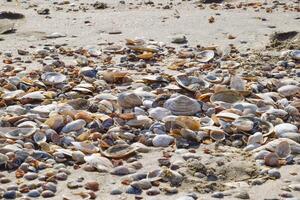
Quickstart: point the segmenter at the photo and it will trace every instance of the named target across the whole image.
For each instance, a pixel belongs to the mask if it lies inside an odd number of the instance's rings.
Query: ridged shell
[[[113,165],[110,160],[105,157],[104,157],[99,154],[91,154],[93,155],[85,156],[84,159],[90,166],[94,167],[100,172],[106,172],[110,171],[113,167]]]
[[[193,115],[201,111],[201,106],[199,102],[184,95],[179,95],[179,96],[172,98],[168,99],[164,104],[164,107],[168,109],[175,115]]]

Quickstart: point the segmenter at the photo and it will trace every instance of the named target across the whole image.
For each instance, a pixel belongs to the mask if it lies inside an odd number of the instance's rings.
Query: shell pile
[[[127,177],[120,183],[129,187],[127,193],[136,194],[145,190],[151,195],[158,191],[151,186],[167,185],[169,187],[157,190],[172,194],[172,189],[184,183],[185,178],[180,170],[186,170],[200,182],[206,180],[215,181],[219,179],[225,183],[236,180],[230,177],[230,165],[222,163],[224,167],[221,171],[216,166],[202,165],[200,157],[205,154],[216,155],[230,149],[241,159],[253,159],[250,168],[251,175],[243,172],[238,180],[251,180],[259,176],[258,169],[270,169],[295,163],[294,158],[300,154],[300,50],[292,50],[261,63],[262,54],[255,51],[241,56],[233,45],[225,56],[217,47],[170,46],[158,41],[139,39],[129,39],[119,45],[108,45],[102,49],[84,48],[77,49],[58,45],[36,50],[27,54],[32,59],[39,59],[43,64],[42,68],[30,70],[18,64],[18,59],[7,59],[0,66],[0,170],[13,172],[18,179],[31,181],[37,179],[43,182],[39,185],[21,185],[17,188],[19,196],[41,197],[51,197],[56,191],[54,186],[57,181],[66,181],[69,175],[65,168],[79,169],[90,172]],[[163,157],[158,159],[160,168],[137,176],[143,167],[142,156],[163,150]],[[75,193],[85,199],[92,199],[93,193],[99,190],[99,183],[89,182],[81,185],[70,181],[67,187],[75,189],[82,187],[92,192]],[[174,153],[186,152],[182,161],[170,160]],[[174,40],[172,45],[187,42],[185,37]],[[63,57],[73,58],[74,64],[63,63]],[[209,188],[214,186],[196,187],[199,193],[205,193],[202,188]],[[0,174],[0,186],[8,181]],[[10,192],[0,190],[0,199]],[[240,166],[244,166],[243,160],[239,160]],[[199,147],[204,149],[199,153]],[[209,150],[212,145],[215,149]]]

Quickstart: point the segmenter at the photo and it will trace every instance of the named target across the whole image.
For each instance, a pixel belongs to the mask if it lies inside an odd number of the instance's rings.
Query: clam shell
[[[185,74],[180,74],[175,77],[175,79],[179,86],[180,86],[188,90],[189,91],[194,92],[204,90],[208,88],[209,87],[209,83],[206,81],[194,76],[189,76]]]
[[[124,92],[119,95],[117,100],[119,105],[123,108],[133,108],[137,106],[139,106],[143,104],[142,100],[139,96],[134,93],[130,92]]]
[[[282,141],[276,146],[275,153],[279,156],[277,157],[284,158],[285,158],[289,156],[291,152],[291,148],[289,143],[286,141]]]
[[[113,167],[113,165],[110,160],[105,157],[104,157],[99,154],[91,154],[93,155],[85,156],[84,159],[90,166],[94,167],[100,172],[106,172],[110,171]]]
[[[50,85],[55,85],[60,84],[66,81],[66,76],[60,73],[54,72],[47,72],[43,74],[42,73],[41,78],[42,80],[45,84]]]
[[[258,122],[258,124],[264,137],[271,135],[274,131],[274,129],[273,124],[267,121],[259,119],[260,118],[253,117],[241,116],[243,117],[239,117],[234,123],[236,127],[237,126],[239,130],[244,131],[243,133],[250,135],[250,133],[246,130],[253,131],[249,128],[256,126]]]
[[[262,150],[266,150],[274,152],[276,148],[280,142],[285,141],[289,143],[291,149],[291,153],[294,154],[300,154],[300,144],[290,139],[286,138],[280,138],[269,142],[266,144],[254,150],[254,152],[257,152]]]
[[[90,154],[99,152],[99,148],[92,144],[93,143],[85,142],[71,142],[74,147],[78,150],[82,151],[84,153]]]
[[[290,52],[290,56],[294,59],[296,60],[300,60],[300,50],[294,50]]]
[[[179,95],[179,96],[172,98],[168,99],[164,104],[164,107],[168,109],[175,115],[193,115],[201,111],[201,106],[199,102],[184,95]]]
[[[36,132],[33,136],[33,140],[39,145],[41,143],[46,142],[47,139],[45,134],[42,132]]]
[[[9,159],[9,157],[4,154],[0,153],[0,167],[2,164],[6,164]]]
[[[121,83],[128,82],[130,80],[128,76],[128,72],[115,70],[116,71],[106,71],[102,73],[103,79],[104,80],[108,83]]]
[[[212,140],[220,141],[225,139],[225,133],[222,131],[211,131],[210,134],[210,138],[214,139]]]
[[[277,154],[273,153],[269,153],[269,154],[265,156],[264,161],[265,161],[265,165],[272,167],[276,167],[280,166],[279,160],[279,156],[278,158]]]
[[[127,144],[118,144],[110,147],[105,151],[101,152],[102,155],[109,158],[118,159],[122,159],[130,156],[136,153],[136,149],[133,147]]]
[[[21,139],[29,137],[33,135],[37,130],[37,128],[33,127],[24,127],[22,128],[18,128],[13,130],[9,130],[4,133],[4,137],[11,139]]]
[[[215,54],[213,50],[205,50],[201,52],[197,54],[196,53],[196,57],[199,62],[205,62],[203,63],[208,62],[210,61],[214,58]]]
[[[41,91],[35,91],[37,92],[33,92],[26,94],[20,98],[20,100],[23,104],[32,103],[40,102],[44,100],[45,98],[45,97],[42,93]]]
[[[153,122],[149,117],[141,115],[139,115],[135,118],[137,119],[135,119],[130,120],[125,124],[132,127],[142,128],[146,128],[150,127]]]
[[[194,131],[199,131],[201,126],[201,123],[199,118],[190,116],[179,116],[175,119],[175,123],[176,123],[185,128],[187,128]]]
[[[279,94],[280,94],[286,97],[292,96],[297,94],[300,93],[300,87],[295,85],[287,85],[280,87],[278,90]]]
[[[223,90],[225,91],[220,91],[213,94],[210,98],[210,102],[213,103],[219,102],[223,102],[231,104],[233,104],[239,101],[242,101],[243,99],[243,98],[239,93],[239,92],[231,90]]]

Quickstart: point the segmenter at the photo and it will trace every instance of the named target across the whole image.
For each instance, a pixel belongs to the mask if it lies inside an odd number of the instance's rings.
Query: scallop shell
[[[199,102],[184,95],[179,95],[179,96],[172,98],[168,99],[164,104],[164,107],[168,109],[175,115],[193,115],[201,111],[201,106]]]
[[[203,63],[208,62],[210,61],[214,58],[215,54],[213,50],[205,50],[201,52],[197,54],[196,53],[196,57],[199,62],[205,62]]]
[[[225,91],[220,91],[213,94],[210,98],[210,102],[213,103],[219,102],[223,102],[231,104],[238,102],[243,100],[243,98],[239,93],[239,92],[231,90],[223,90]]]
[[[60,73],[54,72],[47,72],[43,74],[42,73],[41,78],[42,80],[45,84],[50,85],[55,85],[60,84],[66,81],[66,76]]]
[[[119,95],[117,100],[119,105],[123,108],[133,108],[137,106],[139,106],[143,104],[142,100],[139,96],[134,93],[130,92],[124,92]]]
[[[78,150],[83,151],[81,152],[89,154],[93,153],[97,153],[99,150],[100,149],[91,143],[87,142],[71,142],[74,147]]]
[[[284,158],[285,158],[289,156],[291,152],[291,148],[289,143],[286,141],[282,141],[276,146],[275,153],[279,156],[277,157]]]
[[[45,98],[45,97],[42,93],[41,91],[38,91],[34,92],[28,93],[21,97],[20,100],[22,104],[33,103],[40,102],[44,100]]]
[[[24,128],[18,128],[14,130],[9,131],[5,133],[4,132],[4,136],[7,138],[14,139],[21,139],[29,137],[34,134],[37,130],[35,127],[28,127]]]
[[[114,107],[112,103],[110,101],[106,100],[103,100],[99,102],[98,107],[98,112],[103,113],[109,113],[107,114],[113,113],[114,109]]]
[[[110,147],[105,151],[101,152],[102,155],[108,158],[117,159],[122,159],[130,156],[136,153],[136,149],[133,147],[127,144],[118,144]]]
[[[188,90],[189,91],[194,92],[204,90],[208,88],[209,87],[209,83],[206,81],[194,76],[189,76],[185,74],[180,74],[175,77],[175,79],[179,86],[180,86]]]

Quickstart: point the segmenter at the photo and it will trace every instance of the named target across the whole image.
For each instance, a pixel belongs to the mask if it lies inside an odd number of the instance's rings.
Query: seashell
[[[168,135],[156,135],[153,139],[152,141],[153,145],[153,146],[158,147],[168,147],[170,144],[174,142],[174,138]]]
[[[115,145],[110,147],[105,151],[101,152],[102,155],[108,158],[117,159],[123,159],[132,155],[136,153],[136,149],[133,147],[127,144],[117,144]]]
[[[140,115],[135,118],[137,119],[132,119],[127,122],[126,125],[133,127],[142,128],[149,128],[153,122],[149,117],[141,115]]]
[[[41,77],[42,80],[45,84],[50,85],[55,85],[60,84],[65,82],[67,78],[66,77],[66,76],[60,73],[54,72],[47,72],[41,75]]]
[[[97,153],[99,150],[100,149],[91,143],[87,142],[71,142],[72,145],[78,150],[83,151],[81,152],[89,154],[93,153]]]
[[[0,166],[4,164],[6,164],[9,159],[9,157],[4,154],[0,153]]]
[[[22,104],[34,103],[38,103],[42,102],[45,98],[45,97],[42,93],[41,91],[38,91],[34,92],[28,93],[21,97],[20,100]]]
[[[75,120],[67,124],[63,127],[61,131],[65,133],[68,133],[73,131],[77,131],[83,128],[86,124],[86,122],[84,120],[80,119],[76,120]]]
[[[177,118],[176,116],[175,123],[176,123],[181,126],[188,129],[195,131],[199,131],[201,126],[200,119],[196,117],[188,116],[178,116]]]
[[[84,160],[85,154],[80,151],[73,151],[71,155],[72,159],[78,163],[83,163],[86,161]]]
[[[16,90],[14,91],[3,92],[5,93],[0,97],[7,101],[16,99],[21,97],[25,95],[25,92],[22,90]]]
[[[278,138],[287,138],[299,143],[300,143],[300,133],[292,132],[285,132],[283,133],[279,135],[278,134]]]
[[[147,60],[152,59],[154,56],[155,55],[151,52],[143,52],[142,54],[138,55],[137,54],[137,58]]]
[[[92,122],[94,120],[94,116],[90,113],[85,111],[79,111],[79,112],[75,114],[74,118],[77,120],[77,119],[81,119],[87,122],[88,123]]]
[[[50,127],[51,129],[55,130],[59,130],[65,125],[64,122],[65,121],[63,116],[62,115],[58,115],[56,114],[51,116],[44,122],[44,123]]]
[[[290,56],[295,60],[300,60],[300,50],[294,50],[290,52]]]
[[[261,131],[264,137],[268,136],[272,134],[274,130],[273,124],[264,120],[258,119],[260,118],[243,116],[241,117],[240,117],[232,123],[237,129],[248,135],[249,135],[254,131]]]
[[[161,107],[155,107],[157,108],[153,108],[149,109],[149,116],[154,119],[157,120],[161,121],[164,118],[169,115],[171,115],[170,109],[169,111],[168,109]]]
[[[281,123],[283,124],[279,124],[274,127],[274,131],[277,137],[282,137],[280,136],[288,132],[296,132],[294,133],[298,132],[298,130],[297,126],[294,125],[289,123]]]
[[[90,67],[82,67],[79,72],[80,74],[80,75],[92,78],[95,78],[97,74],[97,70]]]
[[[277,154],[273,153],[269,153],[269,154],[265,156],[264,161],[265,161],[265,165],[272,167],[279,167],[280,165],[279,160],[279,156],[278,158]]]
[[[214,124],[213,118],[212,120],[211,118],[207,116],[205,117],[200,118],[200,125],[201,127],[208,126],[213,126]]]
[[[215,54],[213,50],[203,50],[205,51],[201,51],[201,52],[196,54],[196,57],[199,62],[205,62],[203,63],[208,62],[210,61],[214,58]]]
[[[21,139],[29,137],[34,134],[37,130],[35,127],[27,127],[25,128],[19,128],[5,132],[4,135],[4,137],[11,139]]]
[[[95,181],[89,181],[84,185],[85,189],[94,191],[98,191],[99,189],[99,183]]]
[[[129,82],[130,80],[128,76],[128,72],[115,70],[112,70],[108,71],[104,71],[102,74],[103,80],[104,80],[108,83],[122,83]]]
[[[88,164],[93,167],[94,167],[100,172],[109,172],[113,167],[113,165],[110,160],[105,157],[103,157],[99,154],[91,154],[93,155],[85,156],[84,159],[86,162]]]
[[[250,136],[249,137],[247,143],[247,145],[252,144],[262,144],[264,142],[263,135],[261,132],[256,132],[256,133]]]
[[[102,100],[115,101],[117,100],[117,97],[110,93],[102,93],[97,95],[94,97],[94,98],[98,100]]]
[[[236,120],[232,122],[232,125],[236,127],[239,130],[244,131],[248,132],[246,131],[251,131],[254,127],[255,123],[254,125],[254,121],[250,120],[252,119],[246,118],[240,118],[236,119]]]
[[[41,143],[46,142],[47,139],[45,134],[42,132],[37,132],[33,135],[33,139],[35,142],[36,143],[39,145]]]
[[[204,90],[208,88],[209,87],[209,83],[206,81],[194,76],[189,76],[185,74],[180,74],[175,77],[175,79],[179,86],[180,86],[188,90],[189,91],[194,92]]]
[[[221,64],[221,68],[224,69],[237,69],[241,64],[235,61],[228,60],[230,61],[222,61]]]
[[[269,142],[266,144],[254,150],[254,152],[257,152],[262,150],[266,150],[274,152],[276,148],[280,142],[285,141],[289,143],[291,150],[291,154],[300,154],[300,144],[290,139],[286,138],[280,138]]]
[[[220,112],[214,116],[218,117],[216,118],[222,119],[226,121],[230,120],[228,121],[230,121],[238,119],[238,118],[241,116],[231,112],[227,112],[226,110],[221,112]]]
[[[224,77],[219,77],[212,73],[210,73],[206,75],[204,79],[209,82],[214,83],[221,83],[224,79]]]
[[[287,97],[293,96],[299,93],[300,93],[300,87],[295,85],[286,85],[281,87],[277,90],[279,93],[279,94],[284,96]]]
[[[119,105],[123,108],[133,108],[137,106],[141,106],[143,104],[142,100],[139,96],[134,93],[130,92],[124,92],[119,95],[117,100]]]
[[[225,90],[214,93],[210,98],[210,102],[212,103],[223,102],[231,104],[233,104],[239,101],[242,101],[243,99],[243,98],[239,93],[239,92],[231,90]]]
[[[98,105],[98,112],[103,113],[109,113],[107,114],[113,113],[114,109],[114,107],[112,103],[110,101],[106,100],[101,100]]]
[[[236,75],[231,77],[230,86],[231,89],[239,91],[245,91],[246,89],[246,81],[245,81],[240,77]]]
[[[289,143],[286,141],[281,141],[276,147],[275,152],[278,156],[280,158],[285,158],[289,156],[291,152],[291,148]]]
[[[164,107],[168,109],[175,115],[193,115],[201,111],[201,106],[199,102],[184,95],[178,95],[177,97],[171,98],[167,100],[164,104]]]

